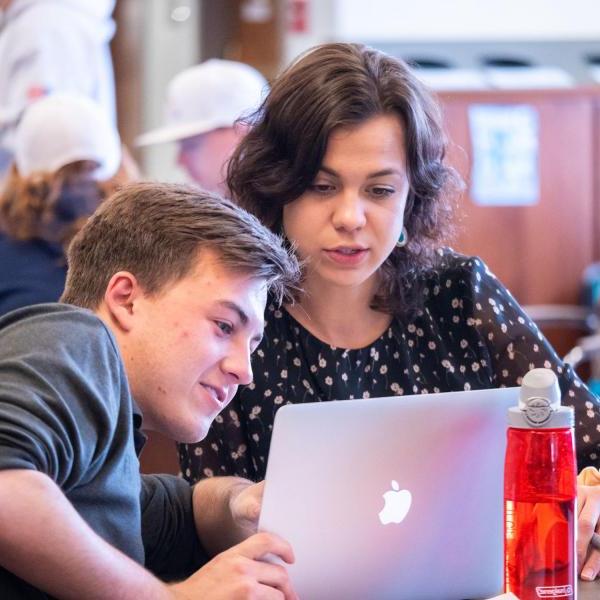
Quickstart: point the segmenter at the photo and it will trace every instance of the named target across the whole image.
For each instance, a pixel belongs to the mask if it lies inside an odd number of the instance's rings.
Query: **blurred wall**
[[[194,0],[186,2],[174,0],[143,0],[142,83],[142,131],[147,131],[161,125],[164,119],[165,92],[169,81],[176,73],[200,61],[199,46],[201,12],[199,3]],[[185,181],[185,174],[176,165],[176,144],[161,144],[141,149],[143,171],[149,177],[166,181]]]

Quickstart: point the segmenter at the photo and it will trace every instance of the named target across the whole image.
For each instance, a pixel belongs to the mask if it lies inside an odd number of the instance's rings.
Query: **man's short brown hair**
[[[283,247],[281,239],[266,228],[254,217],[231,202],[191,186],[159,183],[139,183],[124,187],[103,203],[73,240],[68,251],[68,272],[65,289],[60,301],[95,310],[100,305],[111,277],[119,271],[127,271],[133,274],[147,294],[158,294],[167,284],[176,282],[187,275],[195,265],[200,250],[209,249],[215,252],[223,266],[233,272],[246,274],[265,280],[275,298],[279,301],[290,295],[299,280],[299,267],[295,258]]]

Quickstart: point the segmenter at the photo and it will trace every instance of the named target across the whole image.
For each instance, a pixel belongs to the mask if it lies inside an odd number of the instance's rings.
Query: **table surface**
[[[587,582],[579,581],[578,586],[578,600],[598,600],[600,597],[600,581],[591,582]]]

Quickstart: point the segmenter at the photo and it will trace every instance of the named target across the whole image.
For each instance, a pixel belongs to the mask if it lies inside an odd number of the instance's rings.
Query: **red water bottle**
[[[505,591],[514,593],[520,600],[537,600],[545,598],[572,600],[576,598],[576,463],[573,432],[574,416],[572,408],[560,406],[560,391],[556,375],[549,369],[533,369],[523,378],[519,406],[510,409],[504,477],[505,535],[505,565],[504,569]]]

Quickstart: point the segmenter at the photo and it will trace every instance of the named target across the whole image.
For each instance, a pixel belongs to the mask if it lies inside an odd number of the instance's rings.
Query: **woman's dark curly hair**
[[[423,304],[419,276],[436,265],[439,258],[437,250],[450,233],[453,200],[462,182],[454,170],[445,164],[446,141],[437,104],[404,62],[360,44],[330,43],[313,48],[301,56],[274,81],[270,92],[252,121],[252,127],[233,155],[228,165],[228,187],[236,201],[259,218],[274,231],[281,231],[282,207],[302,195],[314,181],[322,164],[329,137],[336,128],[354,126],[380,114],[396,114],[405,128],[407,167],[410,189],[406,204],[404,221],[409,241],[404,248],[395,248],[380,268],[381,284],[372,302],[372,307],[402,318],[410,315]]]

